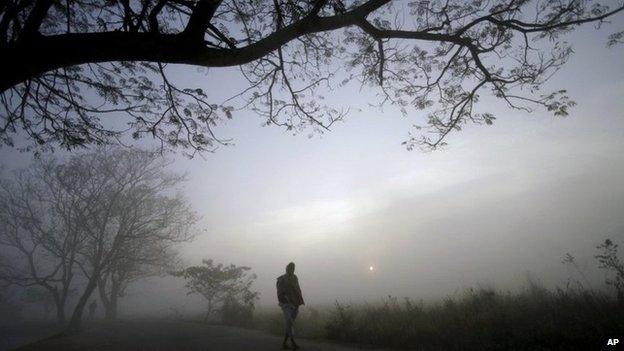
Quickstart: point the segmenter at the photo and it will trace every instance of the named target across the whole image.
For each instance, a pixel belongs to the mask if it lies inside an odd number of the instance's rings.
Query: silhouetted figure
[[[297,276],[294,274],[295,268],[295,264],[292,262],[286,266],[286,274],[283,275],[277,278],[277,296],[279,304],[283,312],[285,323],[285,337],[282,345],[284,349],[289,349],[287,342],[290,337],[293,351],[299,348],[294,339],[294,322],[297,316],[299,306],[304,305],[304,301],[302,295]]]
[[[97,304],[95,300],[90,303],[92,304],[89,304],[89,313],[88,320],[92,320],[93,319],[97,308]]]

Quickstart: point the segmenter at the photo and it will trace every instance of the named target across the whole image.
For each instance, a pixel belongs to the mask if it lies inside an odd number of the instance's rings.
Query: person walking
[[[299,348],[294,338],[294,322],[298,313],[299,306],[304,305],[304,301],[302,295],[297,276],[294,274],[295,268],[295,264],[291,261],[286,267],[286,273],[278,278],[276,284],[278,301],[283,313],[285,321],[285,336],[282,345],[283,349],[290,349],[287,343],[288,339],[290,339],[292,345],[292,349],[295,350]]]

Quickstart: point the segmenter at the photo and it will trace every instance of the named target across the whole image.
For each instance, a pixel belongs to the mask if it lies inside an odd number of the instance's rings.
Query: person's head
[[[286,273],[289,274],[294,274],[295,268],[295,264],[292,262],[290,262],[286,267]]]

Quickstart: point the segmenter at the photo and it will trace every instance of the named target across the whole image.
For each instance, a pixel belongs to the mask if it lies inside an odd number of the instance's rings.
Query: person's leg
[[[285,336],[283,340],[283,344],[282,345],[283,349],[289,349],[289,347],[287,343],[288,339],[288,336]]]
[[[291,322],[290,337],[292,345],[294,350],[298,349],[299,347],[295,341],[294,338],[294,322],[298,314],[298,307],[294,307],[296,308],[291,309]]]
[[[285,334],[283,342],[283,348],[288,349],[287,341],[290,337],[292,340],[292,318],[291,307],[290,309],[287,305],[283,305],[281,306],[284,317],[285,325]]]

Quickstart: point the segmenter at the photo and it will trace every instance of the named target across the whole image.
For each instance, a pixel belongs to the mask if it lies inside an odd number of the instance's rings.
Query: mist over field
[[[275,305],[275,278],[282,273],[286,262],[295,261],[306,297],[312,306],[332,304],[335,300],[348,301],[378,300],[388,295],[433,299],[455,294],[471,286],[482,285],[503,289],[517,289],[525,285],[527,272],[549,287],[564,286],[568,278],[578,276],[560,261],[567,251],[577,256],[592,283],[602,286],[605,274],[597,269],[594,261],[595,247],[608,237],[621,242],[624,238],[624,159],[620,151],[624,145],[623,105],[620,97],[624,91],[624,71],[600,71],[601,67],[615,67],[623,49],[604,50],[601,41],[591,41],[593,34],[583,32],[570,63],[549,84],[553,86],[566,85],[579,102],[573,116],[562,119],[519,112],[500,111],[506,118],[487,128],[470,128],[453,138],[448,149],[429,153],[405,152],[399,144],[407,121],[394,117],[392,109],[357,112],[330,133],[310,139],[269,129],[258,129],[253,116],[235,121],[227,128],[227,135],[236,135],[236,147],[221,149],[205,160],[179,160],[176,166],[190,174],[189,196],[202,215],[205,232],[183,250],[185,259],[192,264],[207,256],[221,262],[249,265],[257,272],[261,306]],[[355,92],[344,89],[330,98],[356,102]],[[175,288],[166,285],[171,297],[187,308],[194,308],[176,298]]]
[[[577,103],[566,117],[556,117],[540,108],[530,112],[509,109],[505,102],[485,93],[478,102],[498,117],[493,125],[467,125],[447,136],[448,145],[438,150],[405,150],[406,131],[425,120],[425,112],[412,112],[405,118],[394,105],[374,106],[380,95],[355,81],[325,93],[325,104],[349,107],[348,116],[323,133],[296,133],[275,127],[262,127],[264,120],[248,109],[234,110],[234,118],[213,128],[220,138],[232,139],[232,143],[190,158],[180,153],[165,151],[162,157],[169,162],[161,169],[172,174],[184,174],[186,178],[159,193],[172,199],[178,196],[198,220],[187,228],[194,239],[173,241],[171,259],[143,278],[131,281],[119,297],[117,317],[124,319],[155,317],[177,320],[202,320],[206,307],[206,298],[189,287],[191,279],[183,270],[212,260],[217,264],[249,267],[254,295],[249,297],[259,328],[274,333],[277,307],[276,281],[290,261],[296,263],[296,272],[306,305],[301,307],[303,336],[360,343],[359,335],[334,333],[342,306],[368,306],[352,312],[358,322],[374,320],[376,306],[384,306],[400,315],[420,302],[423,314],[435,314],[448,299],[469,305],[467,292],[479,291],[514,312],[514,294],[532,294],[537,290],[551,306],[566,306],[555,292],[578,287],[614,297],[613,272],[599,267],[597,247],[609,239],[616,244],[624,245],[624,64],[624,44],[606,48],[606,37],[614,30],[587,26],[563,37],[574,45],[574,54],[545,85],[546,90],[565,89]],[[226,99],[247,87],[237,68],[197,68],[179,65],[169,66],[171,81],[200,87],[214,100]],[[88,155],[94,148],[35,154],[4,146],[0,150],[0,177],[8,179],[34,162],[56,159],[61,163],[77,155]],[[22,319],[28,321],[42,319],[41,305],[24,303]],[[160,143],[148,138],[135,141],[125,140],[137,149],[154,150]],[[104,319],[104,308],[95,289],[85,303],[85,315],[90,301],[99,301],[94,320]],[[122,128],[129,117],[120,114],[118,119],[102,120],[103,125]],[[580,306],[599,295],[579,293],[570,298]],[[67,318],[80,296],[80,292],[69,294]],[[0,256],[14,257],[12,249],[0,245]],[[614,28],[623,24],[621,16],[613,19]],[[5,286],[19,296],[19,288]],[[400,307],[404,297],[409,299],[406,307]]]
[[[233,136],[236,145],[191,160],[178,155],[169,169],[189,174],[183,192],[201,217],[196,240],[181,246],[182,258],[186,264],[196,264],[206,257],[227,264],[248,265],[259,276],[255,286],[260,293],[259,306],[276,306],[275,279],[290,261],[296,262],[304,294],[311,306],[331,305],[335,301],[376,301],[388,295],[432,299],[453,295],[469,287],[482,285],[499,289],[518,289],[526,283],[527,272],[548,287],[563,286],[569,277],[578,274],[560,263],[567,251],[577,256],[592,284],[601,285],[605,276],[594,263],[595,247],[608,237],[620,242],[624,240],[624,156],[619,152],[624,144],[623,106],[624,71],[618,68],[623,48],[605,49],[600,32],[580,30],[575,38],[576,53],[565,68],[547,84],[553,87],[566,86],[579,103],[571,116],[564,118],[506,110],[499,102],[491,101],[504,117],[492,126],[468,129],[453,137],[447,149],[433,152],[405,151],[400,144],[407,121],[391,108],[380,110],[368,107],[357,87],[342,88],[328,98],[362,108],[323,136],[292,135],[276,129],[258,127],[258,121],[246,111],[222,128],[222,135]],[[199,308],[200,298],[186,297],[181,281],[169,277],[136,283],[122,301],[122,313],[169,313],[171,307],[191,311]],[[3,148],[4,170],[28,164],[29,155]],[[216,76],[225,81],[231,80],[227,72],[185,72],[175,78],[200,81]]]

